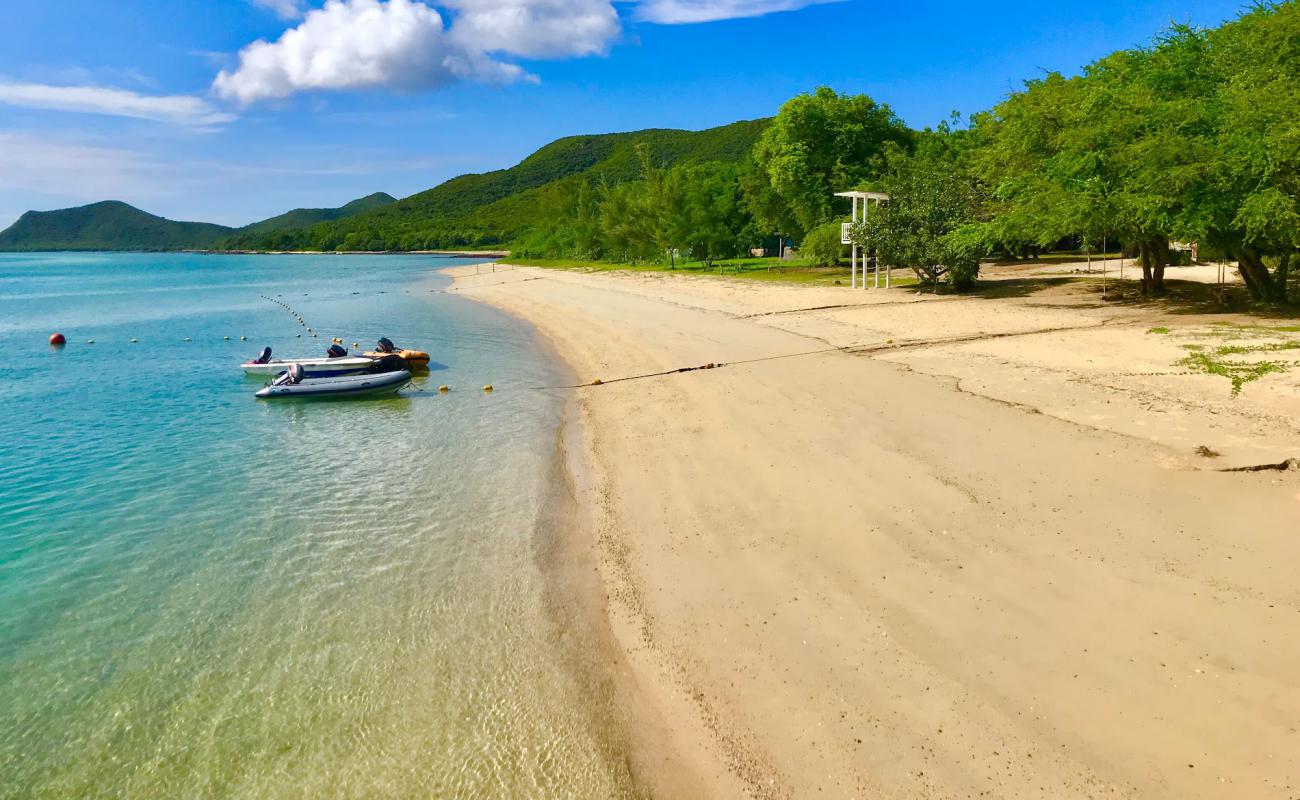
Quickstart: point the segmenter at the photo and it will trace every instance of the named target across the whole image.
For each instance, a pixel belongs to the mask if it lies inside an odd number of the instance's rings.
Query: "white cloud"
[[[301,0],[249,0],[253,5],[271,11],[282,19],[291,20],[301,17],[303,13]]]
[[[245,105],[267,99],[283,98],[303,90],[381,88],[405,90],[431,89],[462,79],[504,83],[529,77],[519,66],[491,60],[482,50],[462,46],[446,34],[440,14],[432,8],[414,0],[329,0],[323,8],[307,12],[304,21],[274,42],[259,40],[240,50],[238,69],[218,73],[213,85],[219,96]]]
[[[33,83],[23,83],[0,80],[0,103],[33,108],[99,114],[153,120],[194,127],[210,127],[231,121],[235,116],[218,110],[205,99],[188,95],[146,95],[122,89],[94,86],[61,86]]]
[[[783,11],[797,10],[809,6],[838,0],[644,0],[637,6],[636,15],[638,19],[659,24],[689,24],[739,18],[755,17]]]
[[[447,0],[446,5],[458,12],[449,34],[464,47],[534,58],[552,58],[604,54],[621,33],[619,17],[609,0]]]
[[[501,61],[489,54],[531,58],[564,58],[606,54],[623,31],[614,0],[327,0],[324,7],[304,11],[306,0],[249,0],[288,19],[304,18],[274,41],[259,40],[244,47],[238,55],[238,67],[219,71],[212,88],[220,97],[246,105],[266,100],[285,98],[302,91],[383,88],[405,91],[432,89],[461,80],[498,83],[535,79],[517,65]],[[758,16],[836,0],[636,0],[632,14],[642,21],[660,24],[686,24]],[[450,23],[430,2],[450,12]]]

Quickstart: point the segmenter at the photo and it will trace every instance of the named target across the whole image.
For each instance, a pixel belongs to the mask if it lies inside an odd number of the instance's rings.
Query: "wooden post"
[[[852,248],[851,259],[851,288],[856,288],[856,282],[858,255],[858,248],[855,243]],[[858,220],[858,197],[852,197],[852,206],[851,219],[853,224],[856,224]],[[863,276],[863,282],[865,286],[865,265],[864,263]]]

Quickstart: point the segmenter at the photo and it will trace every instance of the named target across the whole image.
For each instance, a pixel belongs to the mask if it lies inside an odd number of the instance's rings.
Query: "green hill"
[[[624,133],[568,137],[548,144],[513,167],[486,173],[463,175],[421,193],[348,218],[323,222],[304,228],[270,232],[238,231],[224,245],[233,249],[314,249],[407,250],[496,245],[509,242],[528,232],[533,224],[547,215],[549,205],[575,181],[619,183],[639,177],[638,144],[647,144],[655,162],[665,166],[683,163],[740,162],[749,152],[769,120],[752,120],[701,131],[655,129]]]
[[[167,250],[210,247],[231,234],[234,229],[210,223],[173,221],[150,214],[119,201],[106,201],[74,208],[42,212],[30,210],[0,234],[0,250]]]
[[[10,227],[0,233],[0,251],[75,250],[147,250],[214,249],[232,235],[245,233],[267,235],[286,228],[300,228],[324,221],[341,219],[396,202],[392,196],[379,192],[350,202],[339,208],[298,209],[240,228],[234,228],[210,223],[173,221],[150,214],[120,201],[106,201],[79,207],[49,211],[29,211]]]
[[[397,200],[385,192],[378,192],[367,196],[354,200],[338,208],[299,208],[265,220],[251,224],[239,229],[239,234],[264,234],[285,229],[308,227],[315,224],[340,219],[387,205]]]

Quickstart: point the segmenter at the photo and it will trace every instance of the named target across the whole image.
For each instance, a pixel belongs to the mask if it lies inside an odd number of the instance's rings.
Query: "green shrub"
[[[841,243],[841,226],[839,222],[831,222],[819,226],[809,231],[804,238],[800,250],[800,255],[804,258],[809,259],[813,265],[824,266],[836,266],[845,254],[846,246]]]

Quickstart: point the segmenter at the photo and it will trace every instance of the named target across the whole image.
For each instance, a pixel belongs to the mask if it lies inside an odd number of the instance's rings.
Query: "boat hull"
[[[397,355],[401,357],[412,366],[419,369],[427,369],[430,362],[430,356],[427,352],[408,349],[400,349],[389,353],[385,353],[377,351],[367,351],[363,355],[374,358],[386,355]]]
[[[293,364],[301,365],[308,377],[324,377],[364,373],[373,365],[373,358],[353,356],[338,358],[278,359],[274,359],[265,363],[247,362],[241,365],[245,374],[274,376],[286,371]]]
[[[305,379],[296,384],[268,385],[254,394],[257,398],[272,399],[353,398],[373,397],[396,394],[411,381],[411,372],[404,370],[395,372]]]

